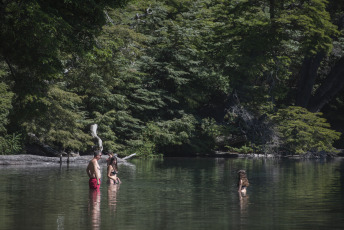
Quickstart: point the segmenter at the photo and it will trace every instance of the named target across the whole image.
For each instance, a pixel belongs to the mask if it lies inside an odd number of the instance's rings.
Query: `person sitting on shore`
[[[241,196],[246,196],[247,188],[249,186],[249,182],[247,178],[246,171],[244,170],[239,170],[238,173],[238,191],[240,196],[243,195]]]
[[[87,174],[89,178],[89,185],[90,189],[97,189],[97,191],[100,187],[101,179],[100,167],[98,163],[98,161],[101,157],[102,156],[102,152],[100,150],[96,150],[94,153],[94,157],[89,163],[86,169]]]
[[[117,159],[114,155],[110,160],[109,164],[107,168],[107,176],[109,180],[109,183],[111,183],[111,181],[115,181],[113,182],[119,184],[121,183],[121,180],[117,176],[118,172]]]

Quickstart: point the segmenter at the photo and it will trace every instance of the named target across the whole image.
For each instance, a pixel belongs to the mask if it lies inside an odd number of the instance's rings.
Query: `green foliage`
[[[86,125],[85,120],[85,114],[81,112],[79,107],[82,100],[76,94],[64,91],[62,86],[52,85],[48,93],[45,103],[47,110],[45,111],[41,111],[40,116],[36,116],[35,119],[28,121],[23,124],[27,133],[34,133],[39,138],[41,142],[57,147],[59,149],[64,150],[68,148],[75,150],[85,150],[87,145],[91,146],[91,135],[83,131]]]
[[[22,136],[19,134],[14,134],[10,135],[0,136],[0,154],[3,155],[9,155],[21,153],[22,149],[23,151],[22,144]]]
[[[130,147],[124,153],[125,155],[129,155],[131,153],[137,153],[137,156],[140,157],[147,158],[160,157],[163,155],[158,153],[157,154],[156,145],[152,141],[147,138],[143,137],[142,140],[131,141],[129,144]]]
[[[212,93],[216,93],[220,94],[227,91],[228,79],[224,78],[214,65],[206,54],[209,47],[206,39],[212,34],[211,28],[213,23],[209,19],[210,13],[206,6],[206,1],[200,1],[192,2],[188,1],[176,1],[172,2],[159,3],[153,2],[150,7],[152,13],[144,17],[144,23],[138,21],[137,30],[149,36],[150,40],[148,40],[146,54],[142,56],[140,70],[149,74],[151,88],[159,89],[163,97],[168,109],[177,107],[181,108],[186,112],[192,112],[196,109],[204,105],[211,97]],[[166,112],[161,116],[167,116]],[[203,20],[196,20],[201,17]],[[173,94],[173,100],[170,99]]]
[[[220,129],[223,128],[217,124],[215,120],[216,119],[210,118],[204,118],[206,119],[202,119],[201,123],[202,133],[203,134],[213,138],[213,139],[218,136],[222,134],[224,132]]]
[[[127,25],[110,23],[104,27],[103,32],[98,38],[98,46],[95,47],[82,58],[74,58],[69,64],[70,70],[67,74],[68,89],[81,96],[82,102],[86,107],[85,109],[90,117],[90,123],[97,123],[99,127],[98,134],[103,141],[104,148],[113,151],[125,151],[125,147],[139,138],[143,126],[141,121],[145,121],[147,116],[161,104],[161,100],[158,93],[149,91],[142,86],[145,80],[145,75],[137,71],[136,65],[132,63],[137,55],[141,52],[138,48],[144,37],[129,29]],[[120,11],[108,10],[107,14],[119,20],[127,20]]]
[[[0,51],[0,64],[6,63],[8,71],[3,75],[1,70],[1,80],[9,82],[10,90],[15,93],[15,99],[13,103],[13,110],[10,117],[10,123],[11,132],[19,130],[24,126],[27,131],[33,132],[43,140],[63,148],[67,147],[85,149],[83,143],[87,144],[86,133],[81,132],[84,120],[72,112],[63,109],[66,102],[62,100],[62,95],[55,90],[51,91],[50,86],[63,78],[68,69],[66,65],[73,55],[81,57],[95,44],[95,38],[99,33],[106,21],[103,9],[108,6],[121,7],[128,1],[124,0],[81,1],[77,0],[69,1],[10,1],[2,2],[0,9],[0,38],[1,42]],[[67,89],[66,95],[73,97]],[[71,126],[62,128],[66,124]],[[55,92],[59,95],[51,95]],[[59,116],[62,110],[61,119]]]
[[[184,143],[188,143],[190,139],[195,128],[195,123],[196,121],[193,116],[189,115],[185,115],[179,119],[168,120],[163,122],[152,122],[148,123],[142,134],[143,138],[151,141],[160,147],[174,145],[181,145]]]
[[[226,147],[228,150],[228,151],[236,153],[241,153],[246,154],[251,153],[255,150],[252,149],[254,148],[244,145],[240,147],[239,148],[230,146],[226,146]]]
[[[93,121],[98,124],[99,128],[98,132],[99,132],[98,136],[103,140],[104,149],[108,149],[114,151],[123,151],[128,142],[135,140],[139,137],[135,136],[139,134],[136,133],[134,128],[139,129],[139,120],[134,118],[125,112],[123,111],[117,111],[111,110],[102,115],[99,113],[95,113],[95,117]]]
[[[276,114],[271,116],[272,121],[276,123],[277,129],[280,134],[282,141],[283,141],[282,150],[290,153],[303,154],[309,151],[320,151],[331,152],[335,151],[332,145],[335,140],[339,139],[341,134],[337,132],[330,129],[330,125],[326,121],[326,119],[320,117],[323,113],[312,113],[303,108],[294,106],[291,106],[285,109],[279,109]]]
[[[331,51],[332,47],[332,38],[338,34],[336,26],[332,24],[329,12],[326,9],[328,1],[326,0],[312,0],[308,1],[288,1],[283,8],[280,9],[278,17],[276,20],[277,24],[283,25],[280,32],[288,34],[291,39],[300,43],[300,53],[308,55],[312,55],[316,54],[320,51],[327,52]]]
[[[244,134],[254,144],[261,146],[268,142],[273,134],[272,127],[264,118],[266,113],[272,113],[275,109],[293,104],[298,73],[303,59],[321,52],[330,53],[334,43],[336,48],[329,59],[321,63],[321,77],[313,86],[319,89],[329,74],[331,65],[343,56],[341,39],[334,22],[339,20],[344,12],[342,3],[337,0],[331,0],[329,6],[327,0],[285,0],[282,5],[279,1],[254,0],[250,1],[204,0],[142,1],[110,0],[92,1],[72,0],[60,1],[6,1],[1,4],[0,25],[0,80],[0,134],[33,132],[43,142],[60,149],[86,150],[93,144],[89,131],[89,124],[98,123],[98,135],[102,138],[105,149],[128,154],[135,152],[142,156],[158,155],[169,150],[183,152],[208,152],[220,147],[216,144],[217,137],[239,136]],[[311,150],[331,150],[332,143],[338,136],[317,113],[313,115],[291,107],[272,116],[278,127],[283,140],[283,148],[294,152],[301,153]],[[249,146],[231,150],[250,152]],[[243,106],[235,114],[233,108]],[[292,120],[282,120],[289,116]]]
[[[260,109],[262,104],[268,101],[274,103],[278,100],[285,100],[288,90],[286,84],[291,74],[289,67],[291,59],[284,52],[284,48],[281,47],[280,33],[276,31],[276,26],[269,13],[269,5],[267,1],[217,1],[212,7],[214,20],[217,22],[214,26],[215,33],[212,37],[212,45],[214,58],[220,65],[223,75],[230,80],[229,90],[237,95],[242,103],[254,110]]]
[[[2,135],[6,134],[6,130],[5,126],[9,123],[8,118],[9,113],[12,108],[12,99],[14,95],[12,92],[8,91],[8,86],[4,83],[0,82],[0,135]]]

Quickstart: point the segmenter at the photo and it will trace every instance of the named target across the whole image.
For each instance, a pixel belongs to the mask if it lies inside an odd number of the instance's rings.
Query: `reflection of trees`
[[[3,186],[2,189],[5,193],[11,195],[3,197],[0,203],[0,213],[13,212],[13,207],[22,207],[19,209],[15,210],[12,216],[2,220],[0,215],[0,229],[19,229],[25,226],[41,226],[42,229],[52,229],[52,225],[57,229],[68,229],[76,220],[80,220],[83,226],[89,226],[87,217],[88,217],[88,202],[89,198],[88,189],[88,178],[83,167],[70,165],[69,170],[65,164],[61,168],[57,165],[44,166],[26,165],[22,167],[13,167],[5,170],[0,167],[2,177],[0,181]]]
[[[340,175],[339,182],[338,180],[339,186],[341,190],[340,195],[341,193],[343,197],[344,195],[344,172],[343,174],[344,170],[344,160],[342,160],[339,167],[338,168],[337,170],[336,168],[337,173],[341,174]]]
[[[178,228],[190,224],[190,228],[195,228],[195,219],[200,224],[199,228],[204,228],[204,218],[209,219],[209,223],[214,224],[213,219],[219,220],[217,227],[211,226],[215,229],[225,229],[224,225],[228,227],[247,229],[247,223],[252,224],[252,218],[256,218],[257,225],[270,223],[271,229],[279,225],[279,221],[283,222],[295,217],[296,223],[299,214],[304,215],[304,209],[311,210],[311,217],[318,220],[329,217],[322,212],[324,202],[315,202],[330,199],[338,199],[328,196],[343,195],[343,179],[344,161],[338,160],[329,161],[301,160],[245,159],[226,159],[216,160],[210,159],[183,159],[147,160],[135,159],[138,173],[133,173],[131,168],[122,167],[126,184],[120,186],[125,195],[125,200],[118,197],[119,185],[108,187],[105,182],[101,187],[107,190],[106,208],[100,211],[101,197],[99,193],[94,197],[88,194],[88,180],[83,167],[66,171],[64,166],[59,173],[59,167],[39,170],[23,168],[17,172],[0,169],[3,175],[0,179],[3,185],[2,191],[8,196],[2,197],[1,208],[2,213],[11,213],[14,207],[23,207],[15,210],[13,215],[0,222],[0,229],[18,229],[22,226],[41,226],[45,229],[51,229],[52,224],[60,229],[75,225],[76,220],[83,226],[87,226],[92,222],[94,229],[103,228],[108,224],[135,226],[154,223],[156,229],[166,229],[168,225]],[[250,185],[247,192],[250,199],[239,200],[237,190],[237,178],[236,169],[247,168]],[[128,218],[128,213],[133,213],[144,218]],[[180,225],[167,217],[172,217],[176,219],[183,219]],[[121,210],[117,210],[117,201],[121,201]],[[116,218],[108,219],[108,213]],[[336,204],[334,208],[341,207]],[[334,215],[333,219],[338,218]]]
[[[311,196],[317,199],[325,199],[333,189],[339,189],[338,182],[339,184],[339,174],[335,172],[338,164],[329,164],[326,162],[310,160],[306,160],[293,163],[284,168],[284,172],[280,178],[280,186],[283,186],[285,190],[286,196],[293,196],[296,198],[307,198]]]
[[[334,162],[323,160],[300,160],[302,159],[293,160],[292,159],[275,161],[269,160],[262,161],[258,160],[251,160],[252,164],[249,171],[249,177],[250,185],[249,190],[251,202],[255,202],[260,201],[260,209],[265,211],[265,215],[261,215],[260,211],[254,211],[248,205],[249,216],[259,216],[259,223],[263,223],[279,224],[274,220],[286,218],[293,216],[305,215],[305,208],[309,211],[312,218],[317,221],[321,221],[326,217],[321,210],[324,210],[324,201],[329,199],[334,194],[341,194],[339,182],[340,173],[336,172],[338,166],[338,162]]]
[[[91,190],[90,188],[89,195],[89,214],[91,218],[92,224],[92,229],[97,230],[95,229],[100,229],[100,222],[101,218],[100,213],[100,204],[101,198],[100,191],[98,190]]]

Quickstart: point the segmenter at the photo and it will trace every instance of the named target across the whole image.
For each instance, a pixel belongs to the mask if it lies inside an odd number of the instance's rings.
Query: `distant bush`
[[[246,154],[254,152],[253,148],[249,146],[244,145],[242,146],[237,148],[235,147],[230,146],[226,146],[230,152],[234,152],[239,153]]]
[[[340,138],[341,133],[335,131],[330,129],[330,124],[326,122],[326,118],[321,118],[322,113],[312,113],[301,107],[291,106],[285,109],[279,109],[275,115],[269,116],[276,125],[278,133],[281,139],[281,144],[280,149],[287,152],[299,154],[303,154],[309,151],[317,152],[322,151],[329,152],[333,152],[336,150],[333,146],[334,141]]]
[[[17,154],[21,152],[22,151],[22,147],[21,142],[22,144],[22,139],[20,134],[13,134],[11,135],[6,135],[3,137],[0,136],[0,154],[3,155],[8,155]]]

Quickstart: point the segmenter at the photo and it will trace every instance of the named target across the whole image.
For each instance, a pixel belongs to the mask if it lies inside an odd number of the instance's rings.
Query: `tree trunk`
[[[313,57],[306,57],[304,60],[299,76],[299,81],[297,93],[296,98],[296,105],[302,107],[307,108],[311,95],[317,74],[317,72],[321,62],[325,56],[326,55],[322,52],[319,53]]]
[[[312,97],[309,104],[307,107],[308,110],[312,112],[316,112],[320,111],[323,107],[325,105],[337,94],[343,89],[344,85],[344,57],[343,57],[338,60],[335,65],[331,70],[331,71],[326,79],[326,80],[318,89],[315,94],[313,98]]]
[[[274,19],[275,17],[275,0],[270,0],[270,19]]]

